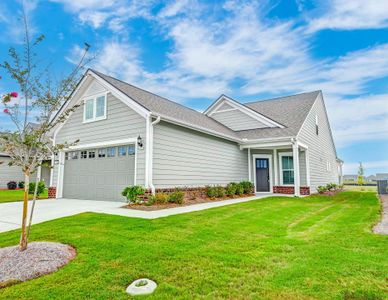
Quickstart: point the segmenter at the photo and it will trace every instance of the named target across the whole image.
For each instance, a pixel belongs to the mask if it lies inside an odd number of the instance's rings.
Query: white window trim
[[[84,104],[83,113],[83,123],[89,123],[107,119],[107,96],[108,92],[106,91],[101,93],[100,93],[89,96],[86,97],[82,100]],[[100,96],[104,96],[104,115],[99,117],[96,117],[97,102],[97,98],[102,97]],[[93,100],[93,118],[91,119],[86,119],[86,102],[90,100]]]
[[[254,176],[255,192],[256,194],[265,193],[269,193],[267,192],[273,193],[273,182],[272,159],[272,155],[270,154],[255,154],[252,156],[253,176]],[[256,178],[256,159],[262,159],[260,158],[268,159],[269,161],[269,171],[270,185],[270,189],[269,191],[261,192],[257,192],[256,189],[257,185]]]
[[[296,184],[285,184],[283,182],[283,170],[282,157],[285,156],[289,156],[293,157],[293,153],[291,152],[279,152],[278,157],[279,161],[280,185],[283,186],[293,186]],[[293,168],[295,174],[295,163],[293,158],[294,170]],[[295,183],[295,175],[294,177],[294,183]]]

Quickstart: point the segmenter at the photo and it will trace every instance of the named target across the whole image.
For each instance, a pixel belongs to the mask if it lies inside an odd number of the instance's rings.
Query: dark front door
[[[269,192],[270,190],[269,168],[269,159],[265,158],[257,158],[256,161],[256,191],[259,192]]]

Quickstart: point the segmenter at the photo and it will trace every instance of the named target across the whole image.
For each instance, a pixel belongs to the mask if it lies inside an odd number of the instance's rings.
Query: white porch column
[[[296,196],[300,196],[300,175],[299,156],[299,147],[297,141],[294,141],[294,142],[292,146],[293,151],[293,155],[294,175],[294,195]]]
[[[277,149],[273,149],[274,168],[274,185],[277,186],[278,186],[278,160]]]
[[[306,180],[307,186],[310,187],[310,169],[309,154],[309,150],[306,149],[305,151],[306,167],[306,178],[307,176]]]
[[[58,171],[57,186],[57,192],[56,197],[58,198],[62,198],[63,194],[63,183],[64,171],[65,153],[62,151],[60,151],[58,155],[58,168],[57,173]]]
[[[248,148],[248,178],[250,182],[252,182],[251,173],[251,150],[252,149]]]

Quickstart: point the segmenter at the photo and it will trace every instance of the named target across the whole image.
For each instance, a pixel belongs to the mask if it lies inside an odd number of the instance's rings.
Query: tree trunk
[[[27,245],[26,226],[27,220],[28,206],[29,186],[30,171],[25,171],[24,175],[25,179],[24,194],[23,206],[22,221],[21,234],[19,246],[20,251],[23,251],[27,249]]]
[[[37,194],[39,183],[41,180],[41,162],[37,169],[37,173],[35,182],[35,186],[31,208],[29,222],[27,227],[27,231],[26,238],[28,244],[29,239],[30,231],[32,223],[32,220],[34,212],[35,204],[36,204]]]

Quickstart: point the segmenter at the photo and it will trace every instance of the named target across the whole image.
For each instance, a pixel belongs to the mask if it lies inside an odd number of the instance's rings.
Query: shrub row
[[[146,205],[160,204],[171,203],[182,204],[184,201],[184,197],[185,193],[181,190],[176,188],[174,192],[169,193],[159,192],[154,194],[156,195],[151,195],[146,203]]]
[[[7,188],[10,190],[15,190],[17,187],[21,189],[24,188],[25,184],[25,182],[23,181],[19,181],[17,184],[16,181],[11,181],[7,183]],[[38,184],[37,193],[38,196],[43,193],[45,189],[45,185],[44,181],[40,181]],[[34,194],[36,182],[30,182],[29,185],[29,194]]]
[[[318,193],[322,194],[328,192],[337,190],[341,189],[339,190],[343,189],[343,185],[338,185],[334,183],[330,183],[325,186],[318,186],[317,189]]]
[[[225,187],[219,185],[213,186],[207,186],[206,189],[207,196],[210,198],[221,198],[225,196],[234,197],[232,196],[252,193],[253,185],[253,183],[249,181],[241,181],[240,183],[232,182],[230,183]]]

